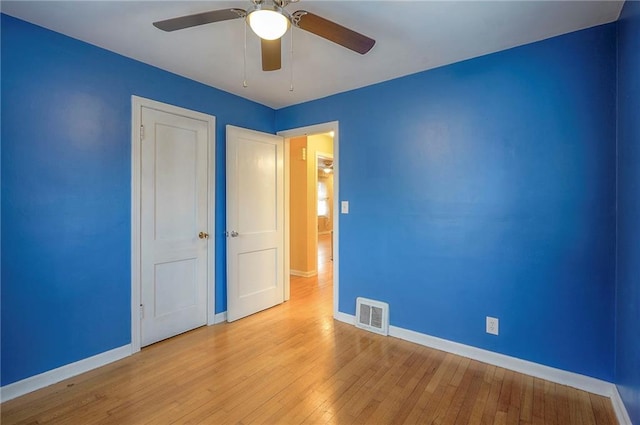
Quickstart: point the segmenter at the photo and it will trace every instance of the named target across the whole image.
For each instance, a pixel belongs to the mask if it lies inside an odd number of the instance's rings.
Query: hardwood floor
[[[146,348],[136,355],[5,403],[1,407],[1,424],[232,424],[559,424],[617,424],[610,401],[606,398],[389,337],[378,336],[332,320],[332,267],[326,238],[321,238],[319,276],[312,278],[292,278],[290,302],[236,322],[201,328]]]

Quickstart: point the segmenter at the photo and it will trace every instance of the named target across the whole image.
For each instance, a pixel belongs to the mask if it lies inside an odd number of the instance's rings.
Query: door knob
[[[204,232],[199,232],[198,237],[201,239],[208,239],[209,236],[208,233]]]
[[[240,234],[236,231],[231,231],[230,234],[231,237],[238,237],[239,235]]]

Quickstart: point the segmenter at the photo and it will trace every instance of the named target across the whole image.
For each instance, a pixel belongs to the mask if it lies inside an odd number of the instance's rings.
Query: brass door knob
[[[207,239],[209,238],[209,234],[205,232],[199,232],[198,237],[201,239]]]

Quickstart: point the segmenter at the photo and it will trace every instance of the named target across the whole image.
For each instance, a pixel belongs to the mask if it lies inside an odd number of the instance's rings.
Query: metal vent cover
[[[360,328],[384,335],[388,335],[389,319],[389,307],[387,303],[368,299],[359,296],[356,300],[356,327]]]

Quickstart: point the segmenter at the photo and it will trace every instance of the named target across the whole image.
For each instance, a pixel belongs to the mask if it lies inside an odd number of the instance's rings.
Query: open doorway
[[[290,200],[289,204],[290,230],[290,274],[294,276],[305,277],[315,276],[318,272],[318,246],[319,236],[331,236],[333,232],[333,212],[330,208],[333,204],[333,133],[324,133],[301,136],[290,139],[290,159],[289,163],[290,181]]]
[[[279,132],[278,134],[285,137],[287,172],[286,181],[288,197],[288,226],[289,234],[285,238],[289,246],[284,255],[289,259],[290,283],[292,287],[305,279],[316,278],[318,283],[325,282],[333,287],[333,311],[336,316],[338,301],[338,278],[337,273],[338,253],[337,238],[338,232],[337,207],[338,191],[337,122]]]

